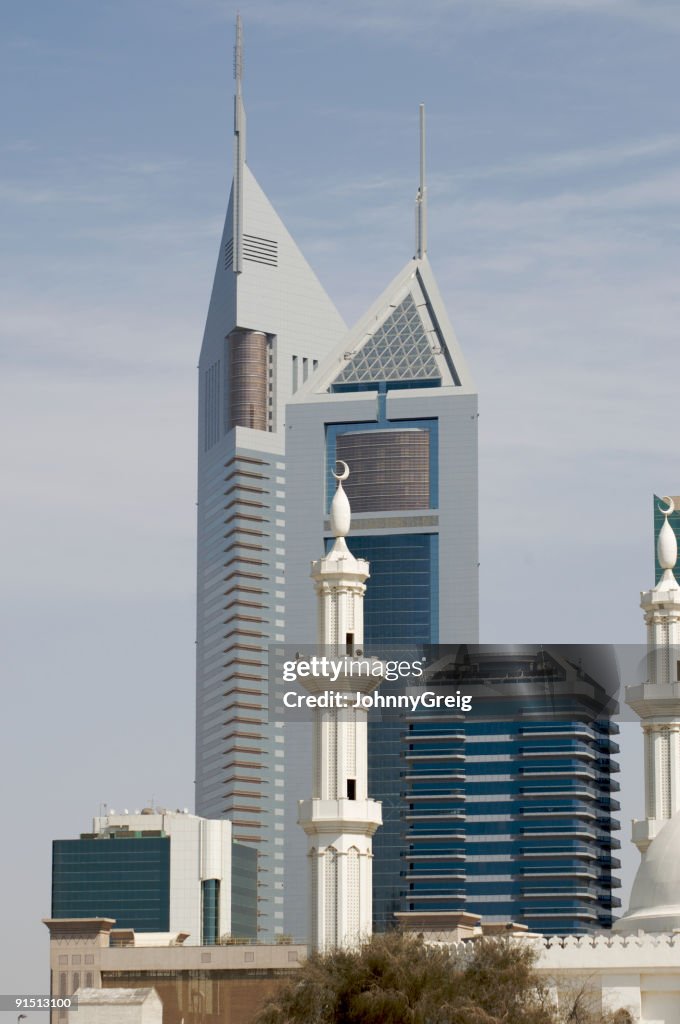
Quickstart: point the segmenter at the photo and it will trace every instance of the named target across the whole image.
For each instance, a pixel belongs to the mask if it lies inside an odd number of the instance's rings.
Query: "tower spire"
[[[237,273],[242,273],[243,253],[243,182],[246,147],[246,121],[242,97],[243,55],[242,23],[240,13],[237,13],[234,53],[234,73],[235,85],[234,108],[234,168],[232,209],[233,213],[233,270]]]
[[[427,212],[425,174],[425,106],[421,103],[419,107],[420,139],[420,173],[419,186],[416,198],[416,236],[415,259],[422,259],[427,251]]]

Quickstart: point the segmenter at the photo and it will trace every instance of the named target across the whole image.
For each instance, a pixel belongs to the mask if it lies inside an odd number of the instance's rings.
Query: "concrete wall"
[[[78,1009],[69,1015],[69,1020],[78,1024],[162,1024],[163,1008],[158,993],[153,989],[122,989],[115,988],[106,993],[100,990],[86,989],[78,991]]]

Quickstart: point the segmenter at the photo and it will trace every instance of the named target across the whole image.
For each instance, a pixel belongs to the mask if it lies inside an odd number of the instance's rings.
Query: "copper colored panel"
[[[267,430],[267,397],[268,389],[267,338],[264,333],[255,331],[235,330],[229,336],[229,395],[230,427],[241,426],[259,430]]]
[[[413,429],[378,430],[340,434],[336,442],[336,458],[346,462],[350,468],[350,475],[345,485],[353,513],[401,510],[426,509],[430,507],[429,430],[419,428]]]

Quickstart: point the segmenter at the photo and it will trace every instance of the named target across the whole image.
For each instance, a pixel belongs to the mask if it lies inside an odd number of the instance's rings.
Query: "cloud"
[[[525,154],[521,160],[486,166],[476,166],[458,173],[455,178],[462,179],[479,180],[511,176],[530,177],[591,170],[602,167],[627,165],[635,161],[653,160],[666,156],[672,156],[680,151],[680,135],[666,135],[653,138],[621,142],[602,146],[588,147],[544,153]],[[441,177],[436,177],[437,182],[451,180]]]
[[[474,5],[465,0],[431,0],[415,6],[407,0],[347,0],[342,5],[311,0],[288,0],[284,5],[275,0],[253,0],[244,13],[246,22],[253,21],[281,31],[293,32],[323,30],[349,35],[370,35],[382,41],[403,40],[435,50],[445,45],[441,29],[483,31],[497,29],[505,21],[516,21],[521,18],[544,18],[567,14],[577,17],[632,21],[652,28],[675,31],[680,30],[680,10],[676,4],[662,0],[475,0]],[[222,20],[232,21],[231,10],[227,15],[221,0],[180,0],[182,4],[192,6]]]

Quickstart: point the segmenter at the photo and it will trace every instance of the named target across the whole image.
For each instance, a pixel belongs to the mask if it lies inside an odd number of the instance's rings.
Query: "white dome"
[[[614,926],[614,930],[620,932],[636,932],[640,930],[648,932],[669,932],[680,928],[680,810],[670,819],[653,840],[644,855],[639,867],[632,887],[628,912]]]

